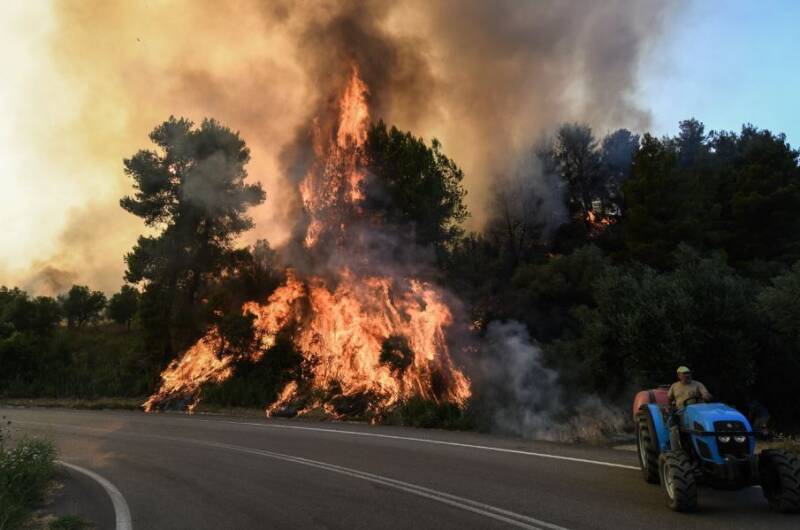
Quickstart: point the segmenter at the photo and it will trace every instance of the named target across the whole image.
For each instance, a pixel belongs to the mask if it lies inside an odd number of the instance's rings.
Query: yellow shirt
[[[694,380],[687,384],[680,381],[673,383],[670,388],[668,394],[669,401],[675,401],[677,408],[683,408],[686,400],[691,398],[704,396],[709,394],[705,386],[698,381]]]

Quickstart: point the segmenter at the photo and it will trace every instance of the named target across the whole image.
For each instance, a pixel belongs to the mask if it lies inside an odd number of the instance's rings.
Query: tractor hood
[[[735,409],[722,403],[711,403],[709,404],[695,404],[687,406],[683,415],[684,427],[689,430],[713,432],[714,431],[752,431],[751,427],[746,417]]]

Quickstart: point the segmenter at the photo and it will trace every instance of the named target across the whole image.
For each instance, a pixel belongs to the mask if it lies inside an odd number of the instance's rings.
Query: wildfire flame
[[[334,140],[328,140],[318,120],[313,123],[312,133],[315,158],[299,187],[303,205],[309,217],[309,225],[306,232],[305,244],[309,249],[316,244],[323,230],[338,230],[340,238],[346,228],[344,218],[349,212],[341,206],[348,205],[355,209],[363,197],[362,184],[365,177],[363,145],[366,141],[369,113],[366,98],[368,93],[367,86],[360,78],[358,68],[354,65],[350,80],[339,99],[339,116]]]
[[[590,210],[587,214],[586,221],[590,228],[593,235],[599,235],[603,231],[610,226],[615,222],[613,218],[606,216],[598,216],[594,211]]]
[[[243,312],[253,314],[258,346],[247,355],[256,362],[275,344],[277,334],[284,329],[291,330],[292,342],[311,374],[306,381],[290,381],[266,410],[267,416],[278,413],[294,401],[302,401],[298,413],[320,408],[334,417],[345,414],[335,401],[363,398],[368,412],[379,414],[401,401],[416,396],[439,402],[445,401],[463,405],[471,394],[469,379],[455,366],[448,349],[446,334],[453,318],[442,292],[433,285],[415,278],[404,278],[374,274],[358,274],[343,266],[332,280],[317,276],[302,279],[292,270],[287,271],[287,280],[264,303],[250,302],[244,305]],[[369,121],[368,88],[360,77],[357,66],[353,66],[350,77],[338,100],[338,119],[329,131],[316,119],[312,125],[312,142],[315,159],[298,187],[308,219],[304,244],[310,253],[323,238],[341,242],[346,238],[349,222],[360,215],[366,162],[364,149]],[[154,410],[171,401],[182,398],[191,412],[197,405],[202,384],[223,382],[233,374],[233,356],[225,353],[225,346],[218,330],[213,329],[163,371],[161,388],[143,405],[146,411]],[[302,399],[301,392],[316,396]]]

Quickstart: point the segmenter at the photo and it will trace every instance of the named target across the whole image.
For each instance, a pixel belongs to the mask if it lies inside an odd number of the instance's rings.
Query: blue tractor
[[[634,402],[634,416],[640,465],[645,480],[649,483],[662,485],[669,507],[676,511],[694,511],[697,506],[698,484],[707,484],[716,489],[739,489],[759,484],[771,508],[780,512],[800,512],[800,458],[792,452],[776,449],[767,449],[756,455],[755,435],[747,418],[735,409],[722,403],[706,403],[699,397],[688,400],[682,410],[674,410],[667,401],[667,386],[638,393]]]

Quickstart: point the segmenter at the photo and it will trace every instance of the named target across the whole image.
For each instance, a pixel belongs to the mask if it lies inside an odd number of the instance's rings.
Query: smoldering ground
[[[538,345],[532,340],[523,324],[514,321],[488,323],[482,342],[480,358],[472,371],[476,391],[480,396],[482,413],[487,416],[492,428],[499,432],[531,438],[558,441],[599,441],[624,430],[626,418],[622,411],[595,396],[570,393],[562,386],[557,372],[544,366]]]

